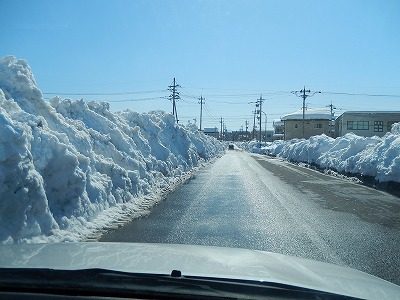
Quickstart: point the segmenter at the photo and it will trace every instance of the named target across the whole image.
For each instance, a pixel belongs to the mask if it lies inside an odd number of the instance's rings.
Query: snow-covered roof
[[[331,120],[331,115],[329,110],[322,108],[318,108],[320,109],[309,109],[305,110],[305,114],[304,118],[308,120],[322,120],[320,119],[327,120]],[[298,111],[282,116],[281,120],[302,120],[303,118],[303,114],[302,109],[298,110]]]

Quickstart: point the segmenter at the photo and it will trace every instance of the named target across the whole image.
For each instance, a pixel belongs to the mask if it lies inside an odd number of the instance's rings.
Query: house
[[[213,127],[215,128],[204,128],[204,131],[203,129],[204,134],[215,137],[215,138],[219,138],[219,132],[217,127]]]
[[[346,134],[352,132],[358,135],[367,137],[376,136],[382,136],[389,132],[393,123],[400,122],[400,111],[349,111],[344,113],[336,119],[335,126],[336,136],[342,136]]]
[[[284,139],[289,140],[295,138],[308,138],[312,136],[321,134],[332,135],[332,116],[329,110],[325,109],[306,109],[304,116],[304,130],[303,127],[303,111],[301,110],[295,112],[284,116],[280,119],[284,122]]]

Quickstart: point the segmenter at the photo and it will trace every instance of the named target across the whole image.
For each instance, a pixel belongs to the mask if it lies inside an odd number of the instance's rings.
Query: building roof
[[[214,127],[215,128],[204,128],[203,132],[206,133],[218,133],[218,128]]]
[[[345,115],[392,115],[390,114],[400,115],[400,111],[345,111],[338,117],[340,118]]]
[[[320,119],[327,120],[331,120],[332,117],[330,111],[326,109],[322,108],[317,108],[319,109],[309,109],[305,110],[305,114],[304,118],[308,120],[322,120]],[[298,111],[282,116],[281,120],[302,120],[303,118],[303,114],[302,109],[298,110]]]
[[[345,111],[347,112],[343,112],[343,114],[400,114],[400,111]]]

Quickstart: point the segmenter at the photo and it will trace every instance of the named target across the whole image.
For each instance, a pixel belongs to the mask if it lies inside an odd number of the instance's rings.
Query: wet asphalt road
[[[229,151],[226,155],[219,159],[212,165],[200,171],[190,180],[179,188],[153,209],[148,217],[135,220],[125,226],[104,235],[99,241],[132,242],[177,243],[237,247],[269,251],[308,258],[352,267],[380,277],[400,285],[400,198],[352,182],[278,160],[236,151]]]

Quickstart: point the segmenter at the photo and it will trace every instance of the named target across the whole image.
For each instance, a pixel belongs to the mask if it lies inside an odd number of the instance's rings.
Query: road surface
[[[104,235],[99,241],[177,243],[237,247],[262,250],[303,257],[352,267],[396,283],[400,285],[400,199],[387,193],[363,186],[346,179],[325,175],[319,172],[285,162],[280,160],[238,151],[228,151],[226,155],[218,159],[215,163],[200,171],[190,180],[179,188],[153,209],[148,217],[135,220],[123,227]]]

